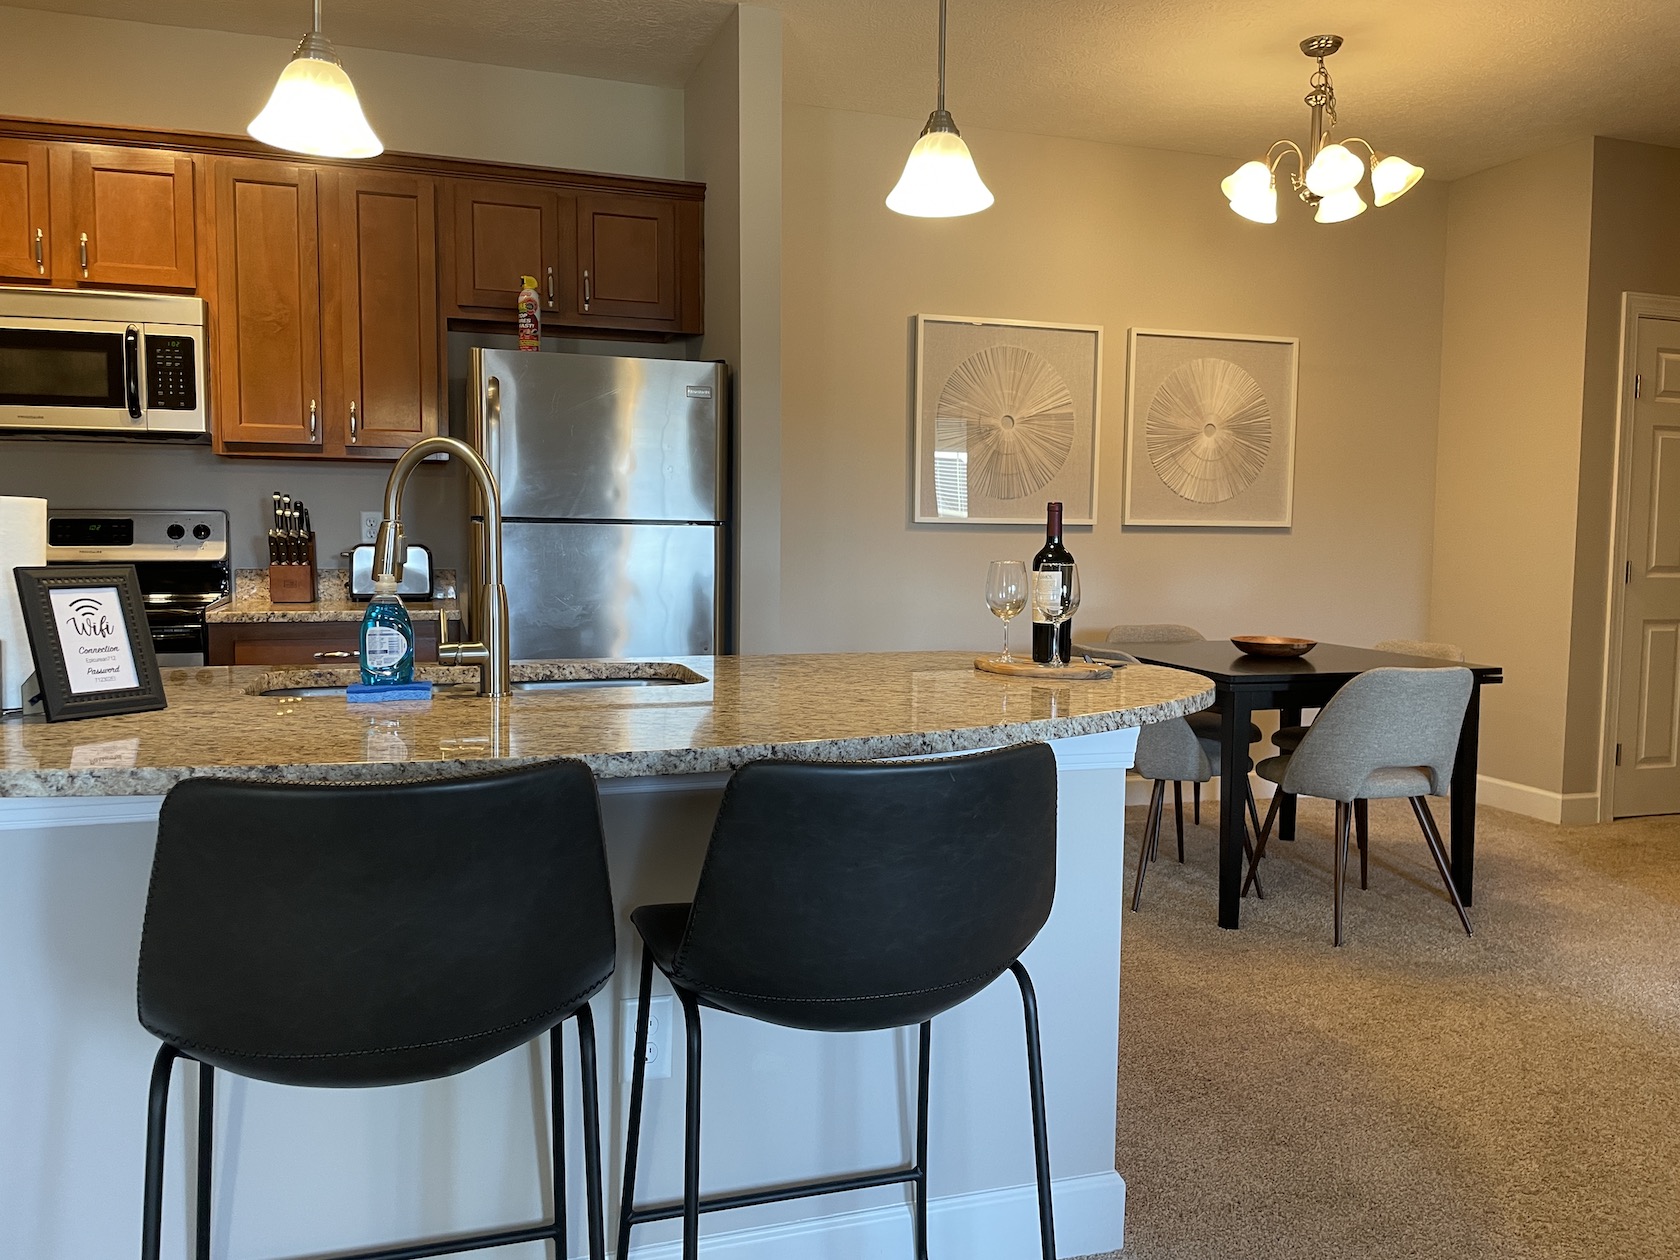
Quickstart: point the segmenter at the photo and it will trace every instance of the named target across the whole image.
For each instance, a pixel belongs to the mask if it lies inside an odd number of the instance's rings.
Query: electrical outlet
[[[649,1028],[646,1079],[670,1078],[672,1070],[673,1007],[675,998],[669,994],[652,995],[649,1008]],[[633,1069],[636,1033],[637,1002],[634,998],[621,1001],[621,1080],[629,1081]]]
[[[376,541],[378,529],[383,517],[381,511],[363,511],[361,515],[361,541],[365,543],[372,543]]]

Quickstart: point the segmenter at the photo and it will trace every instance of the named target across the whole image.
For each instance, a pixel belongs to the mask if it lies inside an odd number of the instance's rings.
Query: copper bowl
[[[1233,636],[1230,640],[1238,650],[1248,655],[1268,657],[1294,657],[1304,655],[1317,645],[1317,640],[1280,636]]]

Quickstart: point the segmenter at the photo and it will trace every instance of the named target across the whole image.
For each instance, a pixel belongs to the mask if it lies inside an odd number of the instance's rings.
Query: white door
[[[1624,583],[1613,800],[1614,816],[1680,813],[1680,320],[1641,316],[1637,321],[1635,348],[1637,378],[1633,409],[1628,528]]]

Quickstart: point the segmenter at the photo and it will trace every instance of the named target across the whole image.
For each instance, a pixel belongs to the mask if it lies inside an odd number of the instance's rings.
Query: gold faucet
[[[464,642],[448,643],[446,618],[440,625],[439,660],[441,664],[476,665],[479,670],[479,695],[502,698],[511,692],[507,594],[502,578],[502,525],[499,492],[493,472],[475,449],[456,438],[433,436],[416,443],[400,457],[390,473],[385,492],[384,513],[376,538],[373,568],[374,578],[401,579],[407,549],[399,510],[407,479],[415,467],[430,454],[444,452],[461,460],[478,485],[478,499],[484,515],[483,528],[471,531],[480,538],[482,584],[469,601],[462,601]]]

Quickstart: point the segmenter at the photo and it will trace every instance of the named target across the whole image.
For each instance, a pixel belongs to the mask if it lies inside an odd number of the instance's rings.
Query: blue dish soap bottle
[[[414,633],[410,617],[396,592],[397,583],[394,578],[376,579],[375,592],[363,617],[360,634],[361,682],[370,686],[412,683],[414,662]]]

